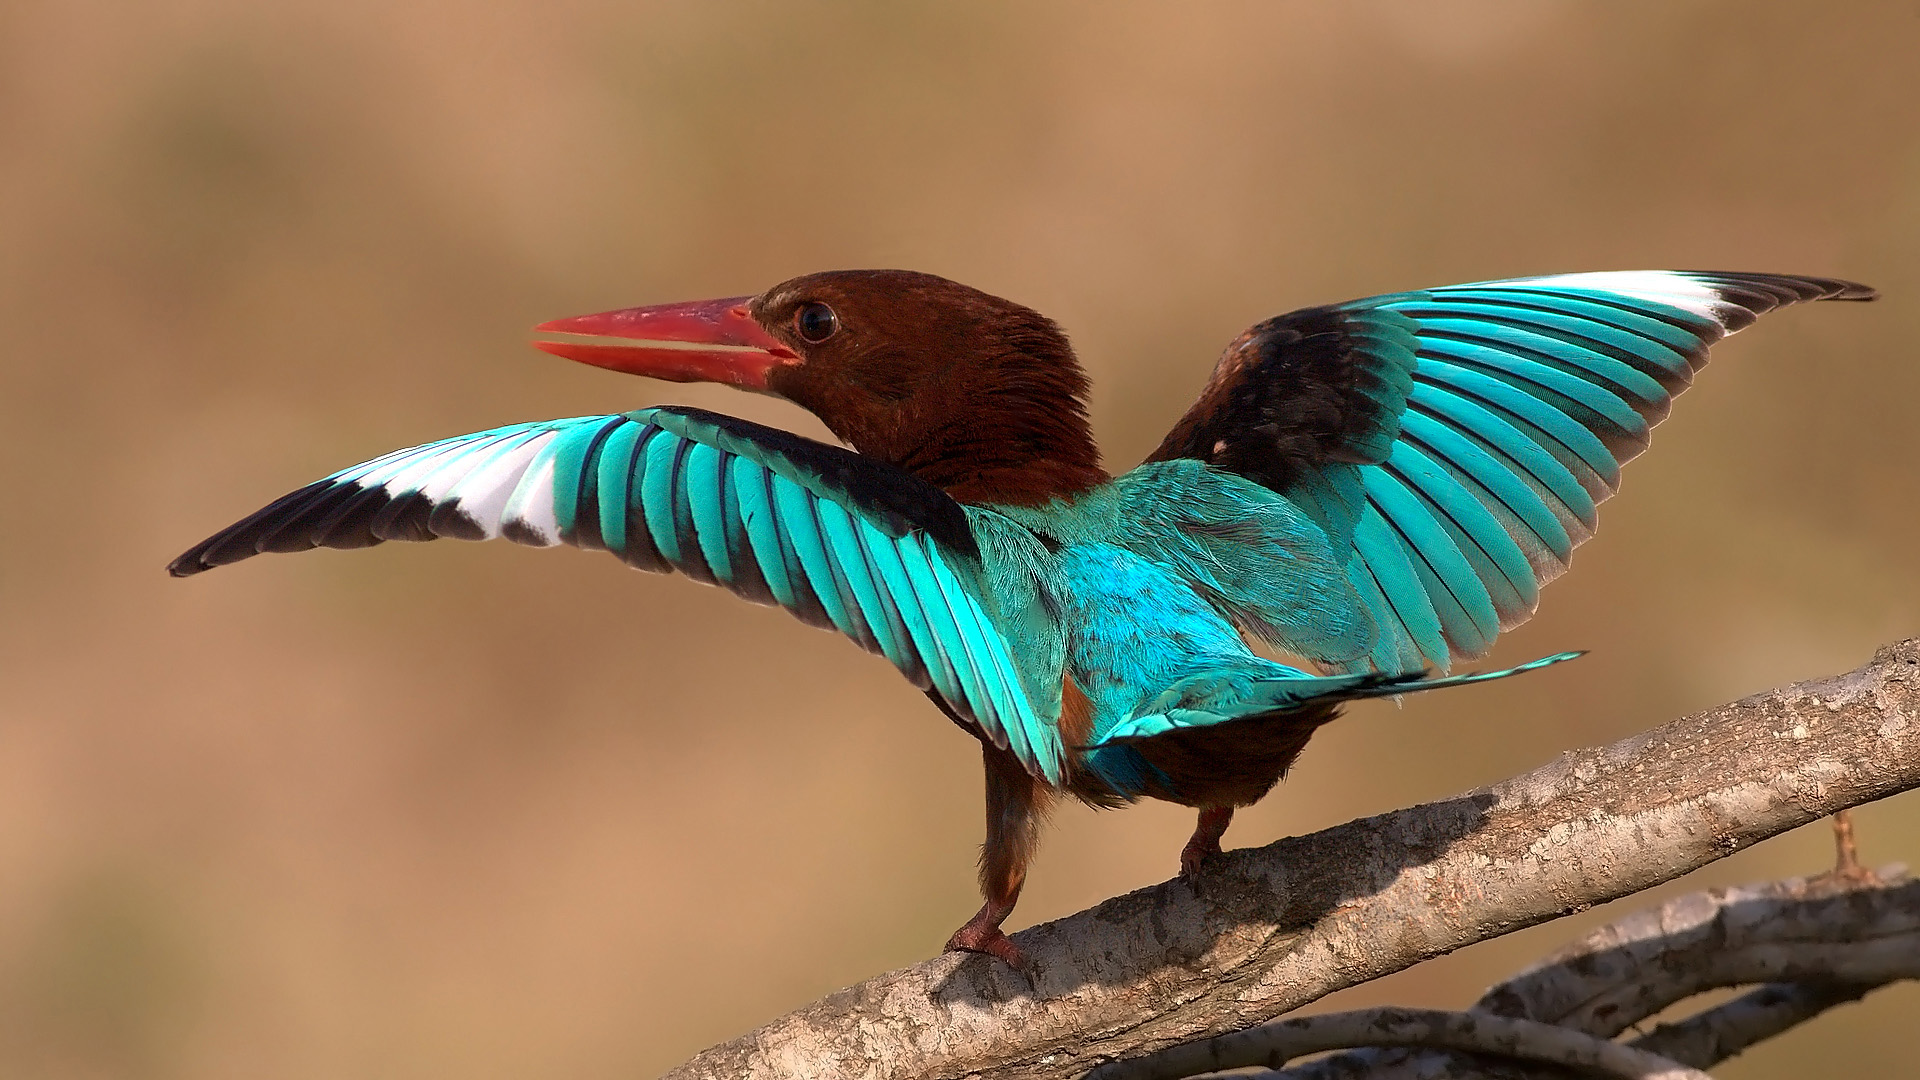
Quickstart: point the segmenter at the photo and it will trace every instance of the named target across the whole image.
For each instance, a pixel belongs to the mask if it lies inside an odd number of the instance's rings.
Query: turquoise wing
[[[681,573],[760,603],[778,605],[811,625],[834,629],[892,663],[908,679],[1052,784],[1062,781],[1063,754],[1053,716],[1038,715],[983,590],[981,556],[963,508],[944,493],[902,471],[790,433],[695,409],[655,408],[617,415],[592,416],[509,426],[404,449],[349,468],[294,492],[197,545],[170,564],[180,577],[266,552],[365,547],[388,540],[493,539],[541,547],[563,544],[609,551],[639,570]]]
[[[1347,552],[1346,576],[1381,628],[1371,654],[1351,670],[1406,671],[1486,654],[1498,633],[1532,616],[1541,586],[1566,570],[1573,549],[1593,534],[1597,505],[1617,491],[1621,466],[1647,448],[1650,431],[1705,363],[1709,346],[1777,307],[1808,300],[1872,300],[1872,289],[1840,280],[1750,273],[1641,271],[1586,273],[1478,283],[1381,296],[1291,313],[1253,327],[1228,347],[1204,393],[1150,459],[1195,458],[1283,493],[1322,524],[1337,550]]]

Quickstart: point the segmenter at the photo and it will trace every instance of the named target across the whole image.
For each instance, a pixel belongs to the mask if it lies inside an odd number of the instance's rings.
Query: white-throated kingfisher
[[[1574,656],[1565,652],[1504,671],[1428,679],[1425,671],[1486,654],[1499,631],[1521,624],[1596,524],[1595,510],[1720,339],[1778,306],[1817,299],[1871,300],[1872,290],[1841,280],[1753,273],[1601,272],[1451,286],[1304,309],[1257,324],[1230,343],[1200,397],[1146,462],[1114,477],[1103,470],[1085,411],[1086,378],[1060,328],[1032,310],[938,277],[906,271],[845,271],[800,276],[753,297],[622,310],[546,323],[540,349],[601,367],[673,381],[715,381],[784,398],[812,411],[851,450],[707,411],[671,406],[502,427],[396,451],[306,485],[193,547],[169,566],[180,577],[259,554],[447,537],[606,549],[638,569],[685,574],[840,632],[887,659],[983,748],[988,829],[979,872],[985,904],[947,945],[1024,962],[1001,928],[1023,885],[1042,810],[1061,792],[1104,807],[1151,796],[1197,808],[1200,822],[1181,856],[1182,873],[1196,876],[1238,808],[1263,798],[1342,702],[1504,677]],[[1310,671],[1257,656],[1248,638],[1299,659]]]

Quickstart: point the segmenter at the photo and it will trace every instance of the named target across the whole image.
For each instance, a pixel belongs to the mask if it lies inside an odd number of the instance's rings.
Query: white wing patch
[[[1429,291],[1442,294],[1456,288],[1484,288],[1490,285],[1543,289],[1566,288],[1604,291],[1667,305],[1713,320],[1729,334],[1747,321],[1745,308],[1722,299],[1714,288],[1682,272],[1668,271],[1601,271],[1517,279],[1469,286],[1437,288]]]
[[[557,432],[545,431],[497,453],[455,485],[450,491],[451,499],[462,513],[476,524],[489,540],[500,536],[506,504],[534,457],[556,437]]]
[[[467,452],[469,449],[454,443],[437,447],[430,447],[424,452],[408,460],[403,467],[382,485],[390,496],[397,496],[412,491],[425,491],[428,483],[435,473],[451,459]],[[362,480],[361,487],[374,486],[366,480]]]
[[[560,528],[554,513],[554,494],[555,470],[553,453],[545,452],[525,472],[525,478],[518,483],[502,514],[501,529],[516,542],[530,546],[548,547],[560,544]]]

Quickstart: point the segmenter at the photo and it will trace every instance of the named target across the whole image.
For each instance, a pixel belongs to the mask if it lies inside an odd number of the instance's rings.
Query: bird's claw
[[[988,954],[999,958],[1015,969],[1023,973],[1028,973],[1028,960],[1018,947],[997,927],[969,924],[956,931],[945,946],[947,952],[957,951]]]
[[[1194,888],[1197,894],[1200,890],[1203,870],[1206,861],[1222,852],[1219,841],[1205,842],[1195,839],[1188,842],[1183,848],[1180,855],[1180,878]]]

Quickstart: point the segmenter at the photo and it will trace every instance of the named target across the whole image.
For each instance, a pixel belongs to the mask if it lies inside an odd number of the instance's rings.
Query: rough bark
[[[1691,893],[1600,928],[1490,991],[1462,1015],[1529,1019],[1589,1038],[1609,1039],[1695,994],[1724,987],[1767,983],[1750,993],[1639,1037],[1627,1045],[1696,1069],[1707,1069],[1751,1045],[1891,981],[1920,977],[1920,887],[1895,866],[1875,875],[1830,875]],[[1368,1049],[1331,1057],[1269,1075],[1276,1080],[1558,1080],[1565,1072],[1443,1051]]]
[[[1486,995],[1475,1009],[1569,1026],[1595,1036],[1610,1037],[1697,993],[1730,986],[1803,981],[1873,985],[1920,974],[1920,882],[1827,892],[1823,880],[1796,880],[1692,894],[1608,926]]]
[[[1014,936],[1031,961],[1031,982],[991,957],[948,955],[850,987],[692,1059],[670,1077],[964,1077],[1047,1080],[1269,1019],[1331,993],[1471,944],[1644,890],[1780,833],[1841,810],[1920,786],[1920,640],[1887,647],[1856,672],[1775,690],[1678,720],[1609,746],[1570,752],[1536,770],[1483,790],[1226,855],[1210,865],[1201,895],[1178,881],[1144,889]]]

